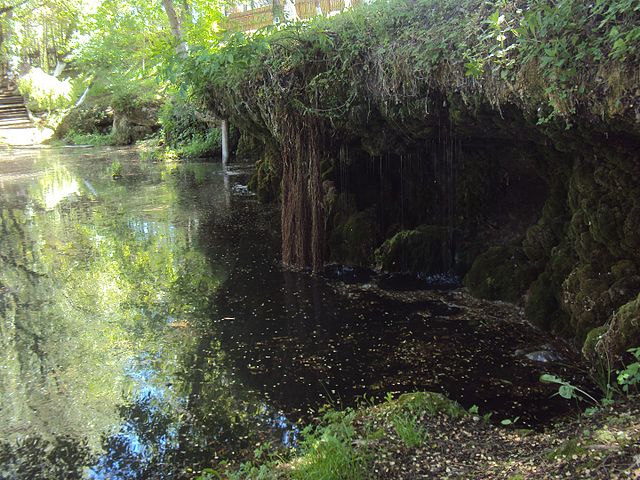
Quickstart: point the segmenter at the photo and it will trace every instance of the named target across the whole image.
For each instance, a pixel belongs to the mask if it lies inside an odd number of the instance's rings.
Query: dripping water
[[[401,155],[400,158],[400,212],[400,219],[401,227],[404,231],[405,227],[405,210],[404,206],[405,202],[405,192],[404,171],[405,173],[404,164],[404,155]]]

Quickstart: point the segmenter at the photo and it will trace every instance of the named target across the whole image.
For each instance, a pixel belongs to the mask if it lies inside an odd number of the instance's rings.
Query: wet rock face
[[[640,263],[640,250],[634,247],[640,236],[639,224],[634,233],[629,230],[629,216],[640,204],[640,172],[637,155],[610,154],[606,156],[596,156],[588,161],[581,160],[577,163],[571,178],[568,195],[568,204],[572,214],[569,225],[568,238],[575,250],[579,262],[562,284],[562,305],[570,315],[573,328],[580,338],[584,338],[588,331],[607,322],[612,313],[637,295],[640,290],[640,278],[638,270]]]
[[[640,176],[639,140],[630,135],[623,141],[583,140],[580,128],[575,130],[550,139],[544,148],[539,141],[532,155],[529,143],[520,146],[526,153],[516,163],[512,152],[494,147],[506,156],[495,162],[481,146],[475,151],[468,146],[476,141],[464,139],[459,147],[448,172],[440,170],[437,162],[424,171],[405,158],[395,158],[404,163],[399,167],[380,162],[386,173],[368,173],[362,162],[353,162],[336,182],[342,193],[349,192],[355,205],[370,205],[378,214],[367,216],[378,224],[367,228],[369,232],[381,232],[374,258],[379,269],[389,271],[436,273],[452,268],[465,276],[465,284],[478,297],[516,302],[524,301],[527,317],[532,323],[582,343],[593,328],[611,324],[606,343],[610,354],[617,355],[640,341],[640,337],[626,334],[636,324],[628,319],[633,308],[623,306],[635,299],[640,291]],[[340,236],[345,248],[359,239]],[[541,183],[547,186],[523,194],[522,190]],[[352,172],[359,164],[361,179]],[[482,137],[481,126],[477,126],[476,137]],[[434,225],[415,224],[426,219]],[[454,241],[450,231],[456,232]]]
[[[129,145],[145,138],[159,129],[158,118],[158,109],[156,105],[143,105],[139,108],[132,108],[116,109],[113,118],[113,129],[114,143],[121,145]]]

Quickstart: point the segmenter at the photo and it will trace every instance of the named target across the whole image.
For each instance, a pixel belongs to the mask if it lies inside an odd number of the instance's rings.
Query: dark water
[[[194,164],[174,167],[143,162],[134,151],[62,150],[4,152],[0,157],[0,478],[65,478],[126,479],[190,477],[225,458],[236,462],[264,441],[294,446],[299,426],[324,404],[349,405],[360,395],[383,397],[385,393],[425,389],[445,392],[468,407],[474,404],[497,419],[520,417],[520,425],[540,425],[569,408],[536,379],[546,371],[579,381],[576,373],[561,364],[574,361],[570,353],[525,325],[504,321],[518,314],[506,306],[474,302],[455,289],[412,295],[394,293],[388,277],[379,281],[390,293],[378,290],[376,277],[366,273],[361,284],[284,271],[279,264],[279,213],[261,205],[244,189],[249,171],[239,167],[225,176],[216,165]],[[544,364],[527,359],[524,353],[550,349],[564,356],[556,363]],[[124,164],[124,177],[116,181],[110,177],[110,163],[117,160]]]

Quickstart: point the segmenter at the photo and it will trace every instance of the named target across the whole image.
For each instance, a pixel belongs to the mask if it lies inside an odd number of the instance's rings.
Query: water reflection
[[[48,478],[72,478],[83,475],[98,478],[128,478],[171,477],[237,449],[252,447],[247,439],[258,415],[266,426],[272,419],[262,403],[239,387],[228,373],[223,352],[208,325],[217,288],[226,279],[228,263],[222,260],[212,265],[199,249],[200,226],[212,217],[225,218],[230,215],[231,198],[222,178],[209,166],[188,166],[173,174],[126,157],[124,181],[115,183],[107,174],[112,155],[93,156],[47,153],[9,163],[5,158],[0,167],[9,172],[0,185],[1,222],[0,275],[0,345],[1,477],[35,478],[36,472]],[[45,451],[52,451],[62,466],[44,460],[33,461]],[[289,428],[284,420],[277,428]],[[60,468],[70,469],[62,476]]]
[[[521,326],[486,322],[492,311],[469,312],[456,291],[442,292],[431,300],[407,304],[371,293],[338,293],[336,283],[304,274],[283,271],[279,265],[279,216],[273,209],[259,205],[245,189],[247,173],[241,169],[226,175],[212,165],[161,166],[142,162],[130,151],[44,152],[0,158],[0,478],[88,478],[105,479],[182,478],[225,459],[240,460],[264,440],[295,446],[298,433],[296,423],[326,402],[351,403],[357,395],[416,389],[442,390],[465,403],[534,421],[549,418],[558,406],[547,401],[549,391],[531,389],[541,372],[525,360],[514,358],[511,352],[540,338]],[[124,166],[123,179],[112,181],[108,167],[116,156]]]

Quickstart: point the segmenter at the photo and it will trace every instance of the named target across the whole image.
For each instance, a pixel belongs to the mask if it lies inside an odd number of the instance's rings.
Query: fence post
[[[222,155],[222,165],[224,170],[226,171],[229,157],[228,144],[228,120],[224,119],[221,123]]]

